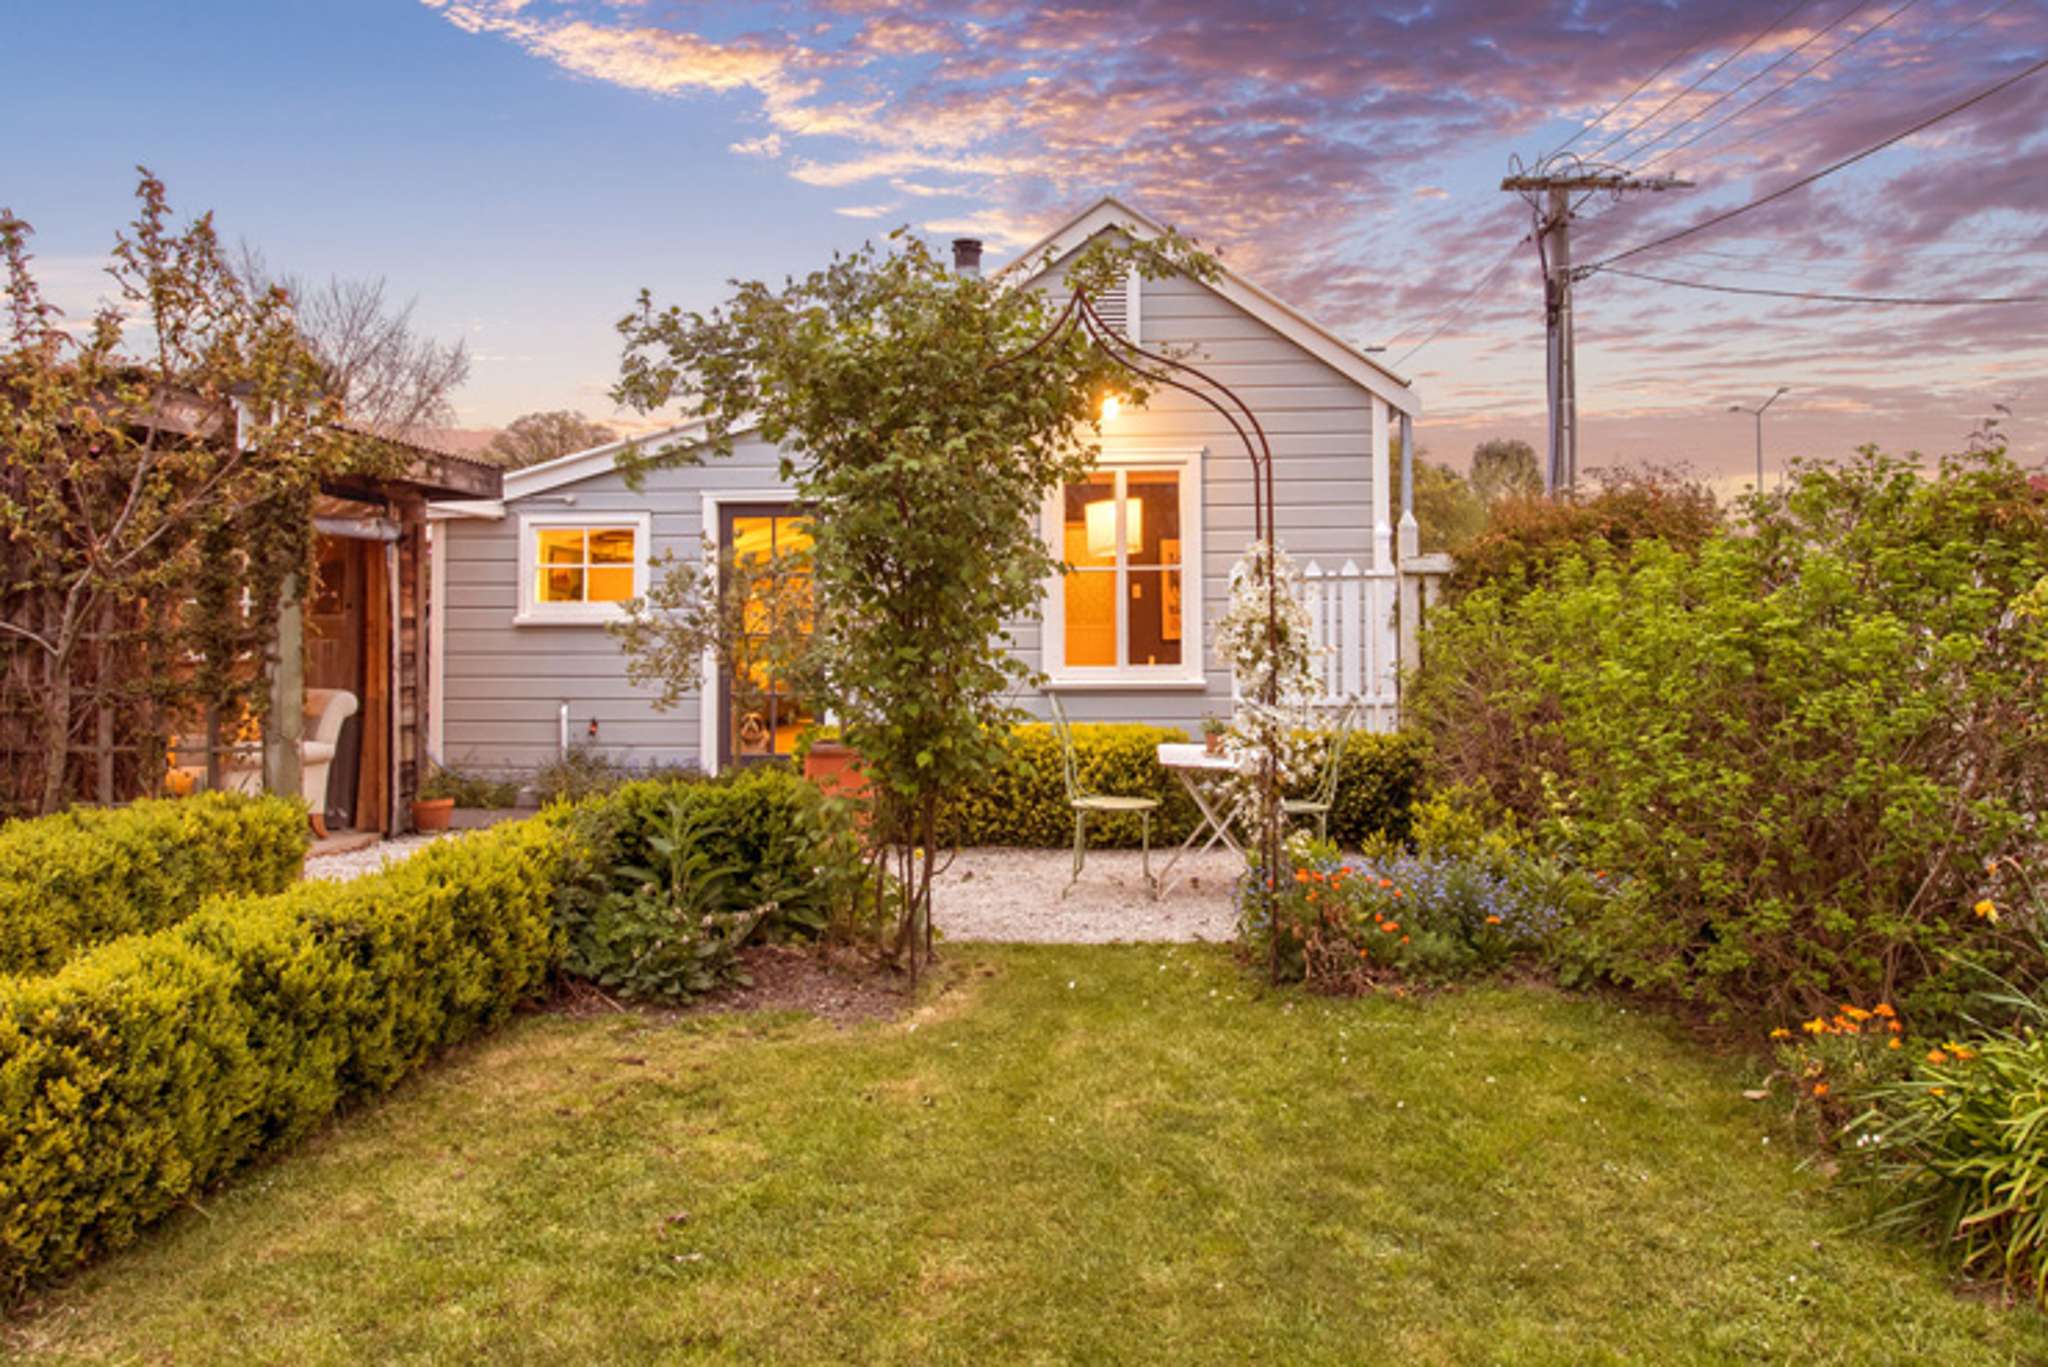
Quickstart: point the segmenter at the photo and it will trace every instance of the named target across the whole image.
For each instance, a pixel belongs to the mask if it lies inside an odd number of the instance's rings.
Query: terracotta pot
[[[454,797],[416,800],[411,803],[412,828],[422,832],[447,830],[450,826],[454,807]]]
[[[1219,732],[1205,733],[1205,745],[1207,754],[1214,756],[1221,753],[1225,733]]]
[[[805,758],[804,775],[829,796],[856,798],[864,796],[869,786],[861,767],[858,753],[851,748],[836,742],[817,742],[811,746]]]

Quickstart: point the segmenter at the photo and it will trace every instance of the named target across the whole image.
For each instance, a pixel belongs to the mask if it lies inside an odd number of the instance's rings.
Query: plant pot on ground
[[[447,830],[450,826],[455,803],[454,797],[416,799],[411,804],[412,825],[415,830],[423,832]]]
[[[864,796],[868,787],[858,752],[837,741],[819,740],[812,743],[805,754],[803,770],[805,776],[829,796],[855,798]]]

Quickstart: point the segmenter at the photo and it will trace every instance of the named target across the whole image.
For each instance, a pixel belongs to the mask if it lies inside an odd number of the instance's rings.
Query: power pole
[[[1609,192],[1618,197],[1630,191],[1658,191],[1689,187],[1691,182],[1667,176],[1640,177],[1618,168],[1591,166],[1574,157],[1553,157],[1526,171],[1518,169],[1501,181],[1501,190],[1521,193],[1537,221],[1533,234],[1544,270],[1548,407],[1548,460],[1545,475],[1546,492],[1553,496],[1575,488],[1577,471],[1576,370],[1571,288],[1576,277],[1571,262],[1570,233],[1574,193]]]
[[[1731,404],[1728,411],[1752,414],[1756,421],[1756,474],[1755,491],[1760,497],[1764,491],[1765,470],[1763,428],[1763,413],[1785,393],[1790,392],[1788,387],[1781,386],[1757,408],[1752,409],[1739,404]]]

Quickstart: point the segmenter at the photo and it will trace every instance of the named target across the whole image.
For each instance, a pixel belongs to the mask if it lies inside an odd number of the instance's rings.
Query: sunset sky
[[[72,312],[90,308],[113,229],[129,216],[136,162],[165,177],[179,209],[207,210],[285,271],[387,277],[431,333],[466,337],[477,363],[457,406],[466,426],[493,426],[532,408],[574,407],[605,417],[618,354],[611,325],[643,284],[663,300],[708,308],[733,276],[778,279],[901,223],[938,238],[977,234],[997,262],[1100,194],[1111,191],[1224,252],[1226,261],[1411,376],[1425,404],[1419,434],[1431,454],[1456,464],[1485,436],[1540,436],[1544,387],[1540,290],[1527,208],[1497,185],[1512,161],[1568,150],[1695,180],[1694,189],[1583,206],[1574,255],[1592,261],[1736,205],[1853,153],[2048,57],[2048,0],[1718,0],[1714,3],[1351,4],[1159,0],[1040,8],[991,0],[696,5],[647,0],[350,0],[349,4],[193,3],[22,3],[6,19],[0,204],[32,222],[46,286]],[[1841,454],[1858,443],[1947,451],[1999,403],[2019,454],[2048,460],[2048,304],[1882,307],[1712,294],[1602,274],[1580,286],[1584,465],[1655,459],[1730,478],[1752,462],[1752,423],[1726,410],[1791,386],[1769,418],[1772,456]],[[1758,212],[1625,263],[1653,275],[1751,288],[1944,298],[2048,294],[2048,71]]]

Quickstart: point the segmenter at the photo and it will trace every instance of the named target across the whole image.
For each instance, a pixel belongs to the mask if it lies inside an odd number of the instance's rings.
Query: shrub
[[[1059,847],[1071,842],[1073,818],[1064,786],[1058,742],[1050,726],[1028,723],[1012,732],[1010,759],[995,784],[961,796],[953,807],[954,835],[959,844]],[[1159,798],[1162,804],[1151,820],[1154,847],[1184,840],[1199,816],[1179,781],[1157,762],[1157,745],[1188,740],[1181,730],[1136,724],[1081,724],[1072,725],[1079,777],[1084,788],[1095,793]],[[1421,749],[1411,737],[1354,732],[1348,741],[1330,821],[1331,838],[1352,845],[1379,833],[1405,839],[1409,808],[1419,789],[1422,773]],[[1091,847],[1137,848],[1141,827],[1136,817],[1092,815],[1087,833]]]
[[[677,1000],[709,988],[729,972],[734,952],[755,932],[854,933],[859,926],[866,869],[862,842],[848,804],[825,796],[790,769],[761,765],[712,780],[640,780],[582,804],[551,807],[547,817],[573,830],[585,864],[563,901],[569,971],[630,994]]]
[[[1682,550],[1693,550],[1720,529],[1723,519],[1710,488],[1700,483],[1657,472],[1618,472],[1609,476],[1595,492],[1563,501],[1528,495],[1505,499],[1494,508],[1485,531],[1456,548],[1448,588],[1455,594],[1485,585],[1524,586],[1547,581],[1563,561],[1582,551],[1588,541],[1598,538],[1619,558],[1626,559],[1638,544],[1654,541]]]
[[[121,809],[84,809],[0,825],[0,974],[49,972],[86,948],[124,935],[166,928],[194,912],[207,895],[226,892],[267,893],[281,891],[299,877],[308,840],[308,823],[302,804],[292,800],[210,793],[188,798],[144,801]]]
[[[565,833],[551,822],[525,822],[435,845],[379,875],[342,883],[306,883],[275,897],[218,899],[177,927],[104,945],[46,977],[0,979],[0,1292],[8,1295],[134,1238],[137,1231],[242,1163],[301,1137],[346,1100],[390,1087],[439,1049],[489,1026],[542,988],[558,956],[554,898],[566,865]]]
[[[2048,637],[2026,594],[2048,573],[2048,501],[1998,452],[1947,459],[1932,479],[1871,452],[1842,466],[1796,469],[1785,493],[1756,505],[1750,534],[1714,536],[1690,556],[1653,541],[1623,564],[1598,542],[1533,589],[1480,586],[1433,615],[1408,715],[1429,740],[1435,782],[1468,786],[1521,819],[1539,840],[1584,868],[1616,871],[1614,891],[1572,930],[1587,958],[1621,980],[1733,1009],[1754,1005],[1782,1018],[1832,1009],[1832,1003],[1888,1000],[1930,1024],[1954,1011],[1959,980],[1947,956],[1957,948],[2009,963],[2008,948],[1968,911],[1985,861],[2039,842],[2038,814],[2048,799]]]
[[[539,768],[533,777],[533,787],[542,806],[561,801],[576,801],[605,795],[636,781],[651,780],[680,781],[703,778],[702,772],[688,765],[652,765],[634,766],[615,759],[601,750],[579,745]]]

